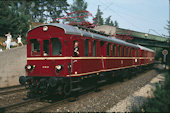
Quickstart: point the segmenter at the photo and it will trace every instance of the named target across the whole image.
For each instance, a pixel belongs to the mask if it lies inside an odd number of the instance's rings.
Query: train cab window
[[[107,56],[111,55],[110,54],[110,43],[108,43],[107,46]]]
[[[93,44],[93,56],[96,56],[96,41],[94,39]]]
[[[73,52],[73,56],[78,57],[79,55],[79,43],[76,39],[74,42]]]
[[[85,56],[88,56],[88,44],[89,40],[87,38],[85,41]]]
[[[43,56],[49,56],[49,40],[43,40]]]
[[[58,55],[61,56],[62,54],[62,46],[60,40],[57,38],[53,38],[51,39],[52,41],[52,55],[54,56]]]
[[[113,56],[115,56],[115,45],[113,45]]]
[[[30,40],[31,44],[31,55],[34,56],[40,56],[41,55],[40,50],[40,42],[36,39],[32,39]]]

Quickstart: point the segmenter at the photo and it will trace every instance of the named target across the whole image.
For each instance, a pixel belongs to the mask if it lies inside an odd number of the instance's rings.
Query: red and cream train
[[[154,60],[154,51],[139,45],[132,44],[112,37],[102,35],[92,30],[80,29],[81,28],[63,24],[53,23],[39,26],[29,31],[27,35],[27,64],[25,68],[27,72],[27,76],[21,76],[19,79],[20,84],[24,85],[28,88],[33,92],[46,92],[44,93],[53,92],[68,95],[72,92],[77,91],[81,89],[83,85],[81,82],[90,77],[92,81],[98,81],[100,77],[107,78],[107,72],[114,72],[118,70],[122,70],[131,71],[150,64],[153,64]],[[75,57],[74,50],[74,46],[77,41],[78,45],[78,50],[79,54]]]

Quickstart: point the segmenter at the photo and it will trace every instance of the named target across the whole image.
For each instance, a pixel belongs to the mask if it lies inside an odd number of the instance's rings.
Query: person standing
[[[79,42],[77,41],[75,41],[74,45],[74,49],[73,56],[78,57],[79,55]]]
[[[7,32],[9,33],[4,35],[8,38],[7,39],[5,42],[6,42],[6,49],[10,49],[11,42],[12,38],[12,34],[11,36],[10,32]]]
[[[23,47],[23,44],[21,40],[22,39],[20,34],[17,39],[18,41],[17,48],[19,45],[20,43]]]

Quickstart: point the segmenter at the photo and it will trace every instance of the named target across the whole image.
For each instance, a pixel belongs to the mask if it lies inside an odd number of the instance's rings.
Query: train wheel
[[[64,97],[66,97],[70,95],[71,93],[72,85],[68,84],[70,83],[65,83],[63,89]]]

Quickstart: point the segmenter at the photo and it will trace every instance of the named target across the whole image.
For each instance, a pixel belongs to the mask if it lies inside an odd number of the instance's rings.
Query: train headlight
[[[47,25],[46,27],[45,25],[43,28],[43,31],[47,31],[48,29]]]
[[[56,71],[61,71],[63,68],[63,66],[61,65],[57,65],[56,67],[55,65]]]
[[[32,68],[31,65],[28,65],[27,68],[29,70]]]
[[[26,71],[30,71],[35,69],[36,66],[34,65],[26,65],[25,68]]]

